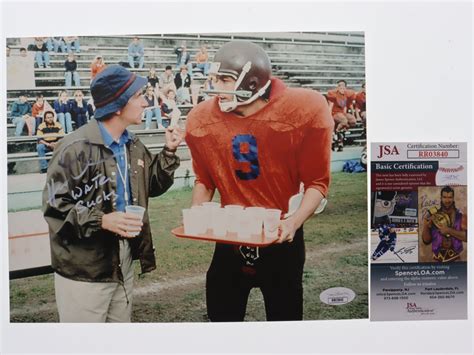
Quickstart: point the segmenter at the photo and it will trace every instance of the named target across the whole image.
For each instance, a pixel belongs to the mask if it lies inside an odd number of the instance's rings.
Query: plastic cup
[[[240,222],[240,215],[243,210],[243,207],[238,205],[226,205],[225,208],[226,213],[227,231],[231,233],[236,233],[238,228],[239,220]]]
[[[256,235],[261,235],[262,231],[263,222],[265,214],[265,208],[261,207],[247,207],[246,210],[248,211],[250,218],[251,230],[251,234]]]
[[[211,211],[212,228],[214,237],[215,236],[222,237],[226,235],[227,231],[226,214],[226,212],[224,208],[212,208]]]
[[[265,236],[268,238],[274,238],[278,236],[278,227],[280,222],[281,210],[277,209],[266,209],[265,211],[264,222],[264,226]]]
[[[187,235],[194,235],[198,234],[198,232],[196,226],[192,224],[191,213],[192,215],[191,209],[183,209],[182,211],[183,217],[184,233]]]
[[[250,212],[246,209],[241,211],[240,212],[240,217],[239,222],[237,228],[237,237],[245,239],[249,239],[252,233],[251,226],[252,228],[251,221],[252,218],[251,211]]]
[[[197,232],[195,233],[198,234],[205,234],[208,228],[208,222],[209,218],[207,215],[207,211],[205,207],[201,206],[192,206],[191,209],[191,222],[192,230]]]
[[[205,211],[206,217],[205,215],[207,229],[212,229],[212,210],[218,208],[220,208],[220,203],[214,202],[205,202],[201,204],[203,205],[202,206],[205,210]]]
[[[139,215],[142,221],[146,209],[144,207],[135,205],[127,205],[125,208],[125,212],[129,214]],[[130,232],[128,233],[132,236],[136,236],[139,235],[140,232]]]
[[[220,203],[216,202],[204,202],[203,201],[202,206],[207,207],[215,208],[219,208],[221,207]]]

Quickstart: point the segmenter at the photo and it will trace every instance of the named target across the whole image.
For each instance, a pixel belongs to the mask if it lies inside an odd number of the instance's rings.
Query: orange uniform
[[[366,93],[363,91],[362,91],[358,93],[357,94],[355,98],[356,104],[356,108],[363,112],[366,111]]]
[[[340,94],[337,90],[338,89],[334,89],[327,92],[327,96],[328,100],[334,104],[332,110],[332,115],[335,115],[337,113],[344,113],[344,108],[348,108],[352,105],[352,101],[355,100],[355,91],[346,89],[344,94]]]
[[[271,92],[269,101],[261,110],[247,117],[241,117],[233,113],[224,113],[220,111],[217,98],[203,102],[194,108],[188,116],[186,140],[191,152],[196,180],[210,189],[217,189],[221,196],[221,205],[234,204],[272,208],[278,208],[287,213],[289,197],[299,192],[300,181],[304,183],[305,188],[316,188],[326,197],[330,179],[330,158],[332,134],[334,122],[329,112],[325,98],[319,92],[297,88],[287,88],[280,79],[272,79]]]

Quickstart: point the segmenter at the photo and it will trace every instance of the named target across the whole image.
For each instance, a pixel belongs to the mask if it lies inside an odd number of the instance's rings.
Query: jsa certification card
[[[467,143],[371,143],[371,225],[370,248],[370,319],[376,321],[405,320],[442,320],[467,318],[467,246],[468,240],[467,221],[468,215],[467,200]]]

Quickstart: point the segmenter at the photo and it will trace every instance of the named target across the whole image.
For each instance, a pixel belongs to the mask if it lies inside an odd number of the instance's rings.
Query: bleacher
[[[334,88],[337,80],[342,78],[346,80],[349,87],[358,90],[365,79],[364,38],[362,34],[349,32],[341,33],[324,32],[304,33],[296,33],[195,34],[139,35],[145,48],[145,69],[131,69],[145,77],[153,66],[159,76],[167,64],[175,68],[176,62],[174,48],[186,39],[188,50],[193,57],[200,46],[206,43],[211,61],[216,50],[224,43],[233,39],[249,39],[261,45],[268,53],[272,63],[273,75],[282,79],[288,86],[310,88],[324,93],[328,90]],[[59,91],[67,89],[71,95],[75,89],[81,89],[84,93],[86,101],[90,98],[90,64],[96,55],[100,54],[104,57],[106,64],[116,64],[120,62],[127,62],[127,48],[133,36],[96,36],[80,37],[81,45],[81,52],[75,55],[82,86],[78,87],[64,87],[64,64],[66,53],[50,53],[50,68],[35,68],[35,88],[19,90],[7,90],[7,132],[8,162],[15,163],[15,174],[39,173],[39,167],[36,149],[36,137],[14,137],[14,127],[9,116],[11,104],[17,99],[20,93],[26,93],[32,105],[37,94],[41,93],[50,104],[56,99]],[[142,124],[129,128],[136,133],[152,151],[158,151],[164,144],[164,131],[155,128],[156,122],[152,122],[152,129],[144,131],[144,120]],[[350,130],[346,137],[348,144],[364,144],[363,130],[360,126]],[[190,160],[189,152],[184,142],[177,152],[183,160]],[[14,50],[22,46],[19,39],[9,38],[6,43]],[[183,115],[181,119],[185,121],[187,114],[193,106],[184,104],[180,109]],[[198,75],[193,78],[195,85],[202,85],[205,78]]]

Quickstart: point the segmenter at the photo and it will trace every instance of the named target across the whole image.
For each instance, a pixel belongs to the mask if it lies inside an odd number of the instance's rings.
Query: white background
[[[210,3],[174,4],[101,2],[63,3],[3,3],[2,24],[3,37],[51,35],[102,35],[107,34],[272,31],[332,31],[337,30],[366,31],[366,63],[369,124],[369,141],[418,141],[469,142],[469,153],[472,158],[472,6],[471,2],[457,3],[363,3],[352,1],[345,3],[226,3]],[[6,198],[0,198],[2,252],[0,259],[2,269],[1,342],[0,352],[46,353],[127,352],[187,352],[221,353],[226,352],[317,353],[471,353],[473,349],[472,310],[468,321],[384,322],[371,323],[367,320],[341,321],[312,321],[284,323],[201,324],[137,324],[81,325],[59,324],[9,324]],[[4,48],[1,44],[2,71],[1,134],[5,138],[5,85]],[[6,196],[6,144],[0,144],[1,196]],[[469,255],[473,254],[473,243],[469,242]],[[470,281],[470,301],[474,290]],[[474,272],[471,257],[470,276]],[[472,163],[468,170],[472,178]],[[471,192],[470,207],[474,206]],[[469,232],[473,225],[469,220]]]

